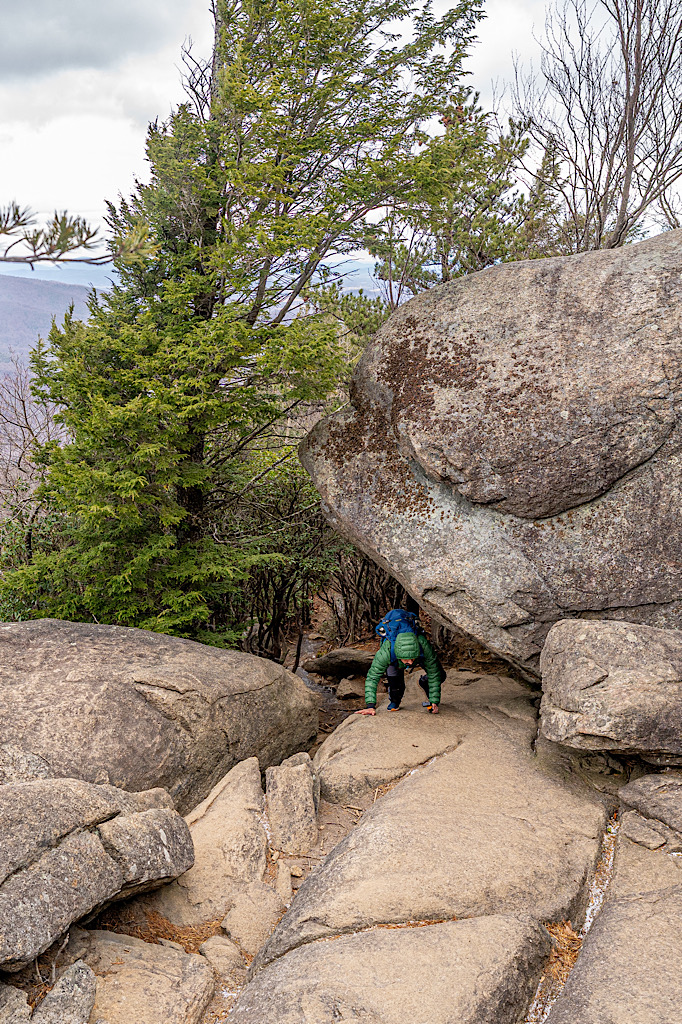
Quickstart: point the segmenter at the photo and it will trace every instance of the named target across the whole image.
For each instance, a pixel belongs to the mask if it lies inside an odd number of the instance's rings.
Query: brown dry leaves
[[[568,921],[547,924],[545,926],[552,937],[553,944],[546,970],[547,975],[564,985],[579,955],[583,940],[573,929]]]
[[[143,918],[126,914],[126,907],[112,907],[99,918],[98,926],[105,929],[133,936],[146,942],[158,944],[162,938],[179,943],[187,953],[197,953],[202,943],[212,936],[222,934],[220,919],[207,922],[199,927],[181,927],[173,925],[167,918],[155,911],[146,911]]]

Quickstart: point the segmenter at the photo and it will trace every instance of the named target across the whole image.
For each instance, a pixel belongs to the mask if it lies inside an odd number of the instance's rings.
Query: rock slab
[[[301,457],[320,493],[330,523],[394,575],[428,613],[470,635],[530,677],[539,677],[539,654],[550,624],[566,616],[635,621],[664,628],[682,624],[682,405],[682,231],[672,231],[620,249],[499,265],[431,289],[398,307],[367,347],[353,375],[350,405],[317,425],[301,447]]]
[[[365,675],[373,660],[374,654],[364,650],[352,648],[338,648],[318,657],[306,659],[302,663],[302,667],[305,671],[320,674],[326,676],[334,676],[341,678],[347,675],[360,674]]]
[[[682,1003],[682,885],[658,891],[609,900],[587,935],[578,961],[547,1020],[547,1024],[651,1024],[672,1024],[679,1020]]]
[[[604,801],[551,755],[543,759],[532,751],[537,722],[532,690],[511,680],[489,677],[485,685],[458,688],[461,692],[451,710],[461,742],[453,749],[404,779],[366,811],[356,828],[333,849],[319,869],[304,882],[284,917],[253,963],[254,972],[305,943],[378,926],[419,921],[506,915],[546,920],[579,919],[585,907],[586,886],[596,864],[608,813]],[[374,749],[373,726],[383,717],[379,713],[363,731],[366,755],[370,760]],[[384,715],[386,722],[397,720],[398,715]]]
[[[187,954],[165,946],[146,943],[136,938],[105,931],[84,931],[75,929],[70,938],[67,952],[71,957],[76,956],[90,966],[96,977],[96,995],[91,1017],[93,1024],[100,1020],[113,1024],[198,1024],[215,990],[214,972],[203,956]]]
[[[659,763],[682,763],[682,631],[662,629],[630,622],[607,622],[566,619],[555,624],[549,632],[541,660],[543,695],[541,707],[541,730],[547,739],[583,750],[607,750],[640,754]]]
[[[216,785],[207,798],[185,817],[196,853],[193,866],[169,885],[139,900],[141,911],[154,910],[179,927],[196,926],[222,919],[235,895],[253,883],[260,883],[266,867],[267,855],[267,837],[262,821],[264,805],[260,770],[257,758],[250,758],[237,765]]]
[[[310,766],[305,764],[285,764],[268,768],[266,772],[266,791],[267,811],[273,849],[293,855],[304,855],[316,844],[318,835],[312,770]]]
[[[326,738],[315,755],[314,767],[320,781],[321,796],[331,803],[346,803],[374,797],[378,787],[391,783],[433,758],[456,748],[463,736],[463,720],[451,707],[451,698],[455,700],[458,689],[454,682],[459,673],[449,673],[442,687],[442,711],[437,717],[427,714],[421,705],[425,695],[416,682],[417,673],[407,677],[406,691],[399,714],[383,714],[388,698],[380,698],[377,717],[351,715],[345,719],[330,736]],[[497,677],[484,677],[480,690],[488,684],[498,685]]]
[[[0,743],[12,746],[16,773],[16,750],[37,759],[37,771],[46,768],[56,776],[79,778],[91,783],[109,783],[126,790],[168,789],[180,813],[193,808],[236,763],[255,755],[266,767],[311,744],[317,735],[317,708],[301,679],[269,660],[141,630],[46,620],[0,624]]]
[[[131,808],[155,802],[156,793],[131,795],[72,779],[44,779],[0,786],[0,967],[13,972],[30,962],[67,931],[71,924],[116,899],[162,884],[191,867],[194,855],[190,833],[184,820],[174,811],[164,806],[138,812]],[[164,803],[169,797],[163,792],[158,801]]]
[[[546,932],[530,922],[507,917],[494,917],[415,928],[385,929],[340,937],[333,942],[316,942],[298,949],[259,973],[241,995],[229,1019],[232,1024],[335,1024],[340,1020],[365,1024],[403,1024],[407,1021],[432,1024],[490,1024],[516,1020],[530,996],[549,946]]]

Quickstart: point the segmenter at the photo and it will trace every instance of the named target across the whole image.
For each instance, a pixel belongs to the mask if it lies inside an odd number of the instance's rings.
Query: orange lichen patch
[[[554,941],[546,969],[546,973],[549,977],[563,985],[566,981],[577,960],[583,941],[582,937],[576,933],[568,920],[544,925]]]
[[[101,915],[97,922],[98,927],[141,939],[146,942],[158,944],[162,938],[179,943],[189,953],[197,953],[202,943],[212,936],[221,934],[221,919],[212,920],[196,927],[189,926],[181,927],[175,925],[162,915],[153,910],[145,911],[142,915],[130,912],[128,908],[114,906]]]

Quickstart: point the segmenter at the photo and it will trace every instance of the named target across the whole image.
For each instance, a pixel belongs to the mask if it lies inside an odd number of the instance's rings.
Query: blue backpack
[[[410,632],[417,636],[422,632],[417,614],[400,609],[393,609],[387,613],[375,627],[375,631],[382,641],[388,639],[391,645],[391,662],[395,661],[394,643],[398,635],[404,632]]]

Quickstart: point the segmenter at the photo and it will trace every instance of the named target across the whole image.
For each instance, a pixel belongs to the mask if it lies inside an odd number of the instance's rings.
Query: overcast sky
[[[45,215],[62,208],[100,222],[106,200],[131,191],[135,176],[145,178],[144,145],[147,123],[157,117],[163,118],[182,97],[179,67],[182,42],[191,37],[198,53],[209,55],[212,29],[207,0],[0,0],[0,204],[12,199]],[[479,29],[480,41],[468,66],[473,73],[471,81],[489,104],[492,80],[510,78],[514,50],[526,61],[538,54],[531,32],[543,29],[545,0],[487,0],[487,17]]]

